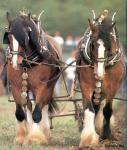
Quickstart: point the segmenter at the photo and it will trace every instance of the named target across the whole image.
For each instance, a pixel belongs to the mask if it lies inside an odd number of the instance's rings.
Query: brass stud
[[[101,88],[97,88],[99,87],[95,88],[95,92],[97,93],[101,93]]]
[[[95,92],[94,97],[98,99],[101,98],[101,95],[97,93],[96,94]]]
[[[97,82],[96,83],[96,87],[101,87],[101,82],[99,81]]]
[[[22,79],[26,79],[25,80],[28,78],[28,74],[24,72],[22,75]]]
[[[23,80],[22,83],[23,86],[27,86],[27,84],[28,84],[26,80]]]

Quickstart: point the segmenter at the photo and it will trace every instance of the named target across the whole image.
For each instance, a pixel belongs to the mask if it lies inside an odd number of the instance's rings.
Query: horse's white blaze
[[[12,37],[13,49],[14,52],[18,52],[19,43],[18,42],[12,34]],[[17,54],[14,54],[12,58],[12,64],[14,68],[17,68],[17,64],[18,56]]]
[[[103,58],[104,58],[105,49],[104,44],[104,42],[100,39],[96,42],[99,44],[98,53],[98,59]],[[98,77],[103,77],[104,73],[104,62],[98,62],[97,73]]]

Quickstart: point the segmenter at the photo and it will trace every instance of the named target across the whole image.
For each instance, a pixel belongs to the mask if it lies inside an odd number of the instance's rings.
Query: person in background
[[[55,33],[54,38],[55,40],[59,45],[62,51],[63,48],[64,42],[64,41],[63,37],[62,37],[60,32],[58,31],[56,32]],[[60,77],[57,81],[56,86],[55,84],[55,89],[54,90],[56,98],[58,96],[60,96],[61,92],[61,81],[62,83],[61,75]]]
[[[75,47],[76,47],[81,39],[81,36],[76,36],[74,39],[74,43]]]
[[[74,40],[72,36],[70,35],[68,35],[65,40],[65,45],[68,46],[73,46],[74,44]]]
[[[56,32],[55,33],[54,38],[56,42],[60,45],[61,49],[62,47],[63,49],[64,41],[63,37],[62,37],[60,32],[58,31]]]
[[[75,62],[76,59],[76,52],[78,51],[74,50],[72,51],[74,52],[72,52],[70,57],[66,60],[66,64],[68,65],[72,62],[75,61],[72,65],[73,66],[69,66],[65,71],[66,75],[66,83],[68,92],[71,96],[71,93],[73,89],[71,88],[74,88],[73,85],[75,78],[76,65],[76,61]]]

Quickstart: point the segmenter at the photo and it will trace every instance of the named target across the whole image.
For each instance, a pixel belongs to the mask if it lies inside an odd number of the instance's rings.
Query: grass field
[[[51,138],[48,144],[46,145],[36,145],[38,144],[26,145],[20,146],[15,144],[14,140],[15,136],[16,126],[16,121],[14,113],[15,109],[15,107],[14,103],[9,103],[7,99],[7,97],[1,97],[0,100],[0,150],[77,150],[80,138],[80,134],[78,130],[78,126],[76,121],[75,121],[73,117],[55,118],[53,121],[54,130],[53,128],[51,131]],[[125,127],[123,131],[122,129],[123,125],[123,120],[124,120],[121,115],[121,113],[120,112],[118,116],[117,114],[117,126],[114,128],[116,128],[115,133],[118,138],[118,140],[114,142],[116,142],[120,144],[122,142],[121,139],[123,132],[126,132],[126,128]],[[114,147],[113,147],[107,148],[102,144],[101,143],[97,149],[91,149],[94,150],[114,150]],[[118,105],[117,104],[115,112],[118,112]],[[116,147],[115,146],[116,150],[123,150],[118,147]],[[123,115],[123,108],[120,109],[121,110]]]
[[[53,119],[53,123],[54,129],[52,129],[51,134],[52,132],[51,138],[49,144],[43,146],[41,145],[35,145],[37,144],[29,145],[19,146],[14,143],[15,134],[16,126],[16,121],[14,113],[15,108],[14,103],[9,103],[7,99],[7,97],[1,97],[0,100],[0,150],[22,150],[28,150],[26,149],[33,150],[41,150],[39,149],[48,150],[68,150],[77,149],[76,147],[78,146],[80,135],[78,131],[77,123],[74,119],[73,117],[58,118]]]

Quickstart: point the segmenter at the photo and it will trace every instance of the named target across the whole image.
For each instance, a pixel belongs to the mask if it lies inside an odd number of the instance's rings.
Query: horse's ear
[[[88,19],[89,26],[91,30],[91,31],[95,31],[95,29],[94,25],[90,19]]]
[[[10,13],[8,12],[7,11],[6,16],[7,20],[9,24],[10,24],[12,20],[11,17]]]

